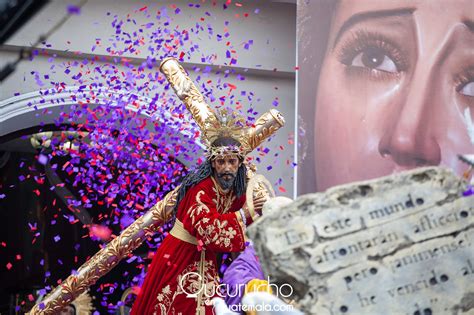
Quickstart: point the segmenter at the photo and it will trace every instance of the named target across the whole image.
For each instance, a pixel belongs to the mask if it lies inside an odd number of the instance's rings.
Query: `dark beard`
[[[236,176],[236,174],[228,173],[224,173],[220,174],[216,174],[217,180],[219,184],[223,190],[227,190],[233,187]],[[228,179],[225,179],[224,177],[225,175],[228,175],[232,178]]]

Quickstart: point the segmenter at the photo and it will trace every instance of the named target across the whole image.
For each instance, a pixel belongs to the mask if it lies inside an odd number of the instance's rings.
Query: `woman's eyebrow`
[[[375,19],[389,17],[411,15],[416,9],[414,8],[402,8],[400,9],[382,10],[365,12],[361,12],[353,15],[347,20],[343,24],[339,30],[335,39],[333,47],[335,47],[343,33],[354,25],[363,21],[370,19]]]

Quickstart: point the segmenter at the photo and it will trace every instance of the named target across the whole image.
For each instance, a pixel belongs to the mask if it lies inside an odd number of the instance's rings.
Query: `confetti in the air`
[[[240,66],[239,54],[251,51],[255,43],[252,34],[242,42],[233,42],[234,24],[260,13],[260,9],[247,10],[242,3],[224,4],[218,9],[231,12],[226,21],[218,20],[197,1],[181,5],[140,6],[123,16],[110,11],[102,17],[107,24],[110,35],[104,38],[94,34],[83,34],[91,39],[90,51],[96,55],[72,52],[76,57],[63,61],[43,48],[33,51],[32,58],[47,55],[49,71],[33,70],[30,74],[42,96],[39,102],[30,102],[29,107],[35,110],[39,118],[53,116],[53,111],[41,109],[43,104],[51,102],[62,111],[53,118],[55,131],[44,135],[39,142],[34,166],[23,160],[18,168],[24,170],[15,175],[18,182],[12,184],[35,182],[37,186],[31,193],[38,198],[51,197],[50,206],[36,210],[49,215],[48,226],[69,224],[74,231],[80,231],[71,247],[74,258],[73,265],[62,258],[54,262],[62,268],[77,268],[87,259],[82,252],[85,238],[96,245],[95,251],[117,235],[178,185],[190,169],[202,162],[203,150],[199,140],[200,132],[185,107],[173,92],[158,68],[162,59],[171,56],[180,59],[208,103],[215,109],[226,108],[239,112],[253,125],[260,114],[255,108],[261,101],[257,91],[245,89],[246,72],[233,69]],[[110,298],[114,293],[132,287],[137,291],[144,278],[143,268],[149,263],[148,251],[154,252],[171,226],[167,225],[152,239],[145,241],[147,249],[126,259],[123,263],[132,266],[127,272],[134,274],[116,278],[115,282],[101,283],[95,293],[96,302],[113,312],[118,309],[119,302]],[[32,245],[43,240],[46,236],[40,223],[30,221],[24,228],[30,232]],[[48,236],[52,244],[65,246],[71,240],[60,233]],[[263,145],[251,160],[259,164],[260,158],[277,150]],[[87,13],[78,6],[69,4],[66,11],[76,19]],[[53,279],[48,269],[43,283],[55,287],[57,279]],[[24,259],[15,254],[5,266],[9,270],[14,267],[12,263]],[[276,97],[265,105],[269,109],[280,105],[280,100]],[[36,263],[44,269],[52,262],[41,260]],[[287,192],[280,180],[276,186],[280,192]],[[78,38],[67,38],[67,44],[74,44]],[[176,22],[183,21],[183,15],[188,20],[186,26]],[[55,49],[49,43],[44,42],[42,47]],[[201,42],[212,43],[212,51]],[[261,165],[261,169],[272,170],[272,166]],[[232,8],[243,10],[232,15]],[[1,192],[0,199],[6,198],[8,194]],[[59,81],[55,78],[64,76],[68,79]]]

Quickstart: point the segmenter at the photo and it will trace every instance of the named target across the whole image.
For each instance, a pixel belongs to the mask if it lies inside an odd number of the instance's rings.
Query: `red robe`
[[[181,314],[185,315],[198,314],[213,314],[213,308],[210,301],[218,289],[219,282],[216,258],[217,252],[238,252],[244,250],[245,244],[244,226],[239,211],[245,201],[245,195],[238,198],[231,192],[224,194],[217,183],[211,176],[189,189],[179,205],[176,217],[185,229],[179,233],[173,233],[175,229],[167,235],[155,254],[138,297],[133,306],[131,315],[156,314]],[[195,244],[189,243],[189,238],[194,239]]]

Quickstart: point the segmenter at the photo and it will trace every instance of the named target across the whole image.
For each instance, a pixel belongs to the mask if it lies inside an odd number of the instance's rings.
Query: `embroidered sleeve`
[[[201,240],[203,247],[219,252],[234,252],[244,250],[246,241],[244,231],[243,222],[239,212],[233,212],[221,214],[217,211],[215,203],[211,199],[204,191],[200,191],[196,194],[195,201],[191,206],[189,210],[189,214],[193,228],[199,243]]]

